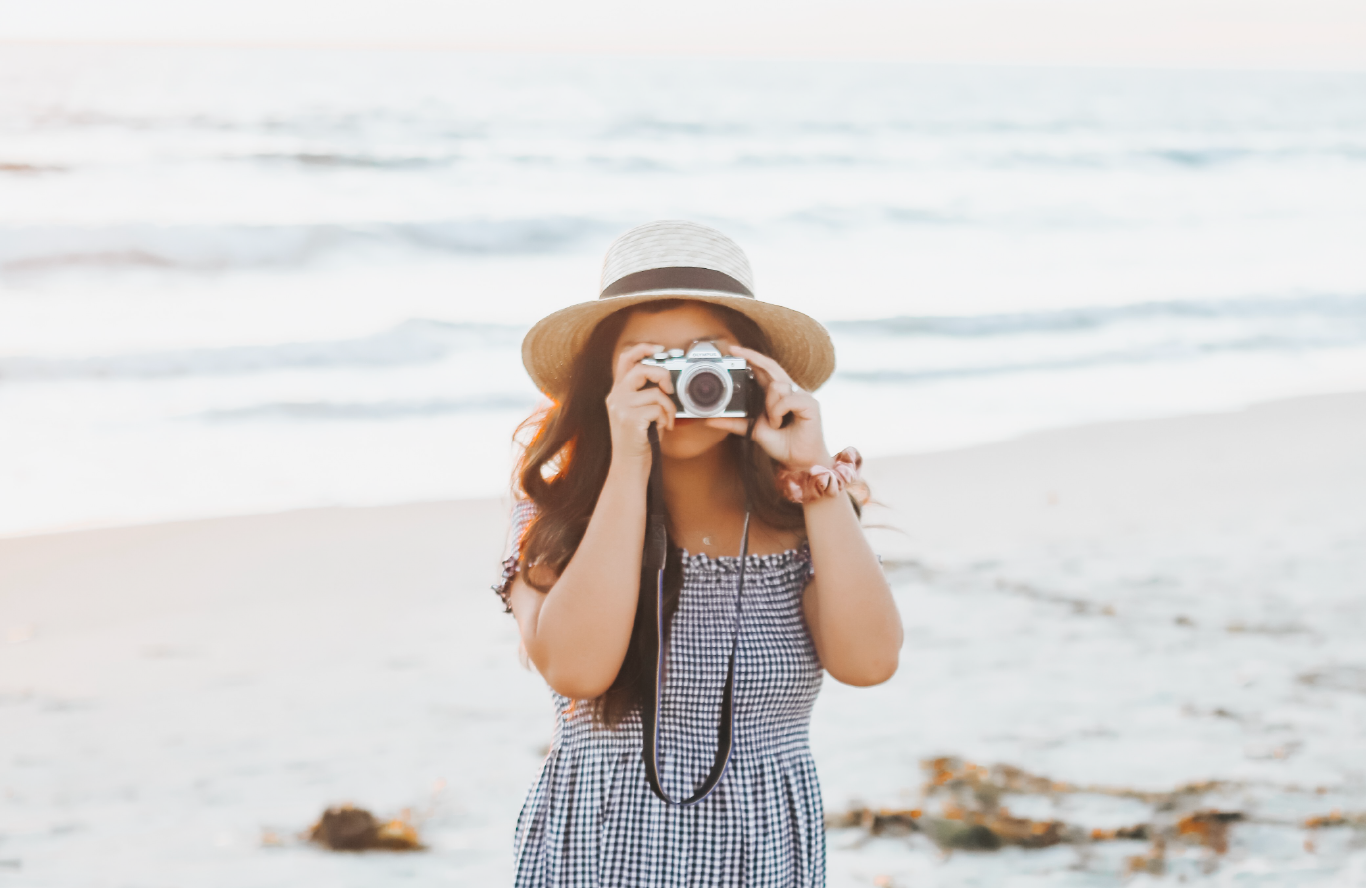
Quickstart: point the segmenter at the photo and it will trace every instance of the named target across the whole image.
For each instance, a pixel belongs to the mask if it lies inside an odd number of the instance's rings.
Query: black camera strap
[[[660,713],[668,654],[669,634],[664,611],[664,589],[668,544],[659,441],[656,425],[651,424],[648,431],[652,452],[649,487],[645,552],[645,576],[651,571],[655,572],[654,620],[654,675],[642,706],[643,755],[647,780],[654,794],[669,806],[689,806],[699,803],[713,791],[726,772],[734,747],[735,673],[741,626],[741,606],[748,550],[750,507],[747,501],[742,537],[735,605],[734,634],[730,648],[718,730],[716,755],[711,769],[706,778],[687,799],[678,802],[666,792],[659,777]],[[748,460],[753,424],[752,419],[743,444],[744,458]]]

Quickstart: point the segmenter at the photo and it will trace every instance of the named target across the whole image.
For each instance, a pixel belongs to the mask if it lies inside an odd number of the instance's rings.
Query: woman
[[[518,819],[516,886],[816,886],[824,884],[823,810],[807,738],[811,708],[824,670],[848,685],[875,685],[894,674],[903,633],[890,590],[858,521],[857,452],[828,453],[814,391],[833,371],[833,348],[823,327],[803,314],[754,299],[748,262],[736,244],[712,229],[689,223],[658,221],[624,233],[607,251],[600,299],[556,312],[536,325],[523,343],[523,359],[533,379],[555,402],[538,421],[519,470],[522,492],[499,593],[517,620],[525,652],[556,695],[557,723],[552,749]],[[756,388],[748,416],[681,417],[672,373],[658,362],[670,349],[675,357],[701,342],[748,363]]]

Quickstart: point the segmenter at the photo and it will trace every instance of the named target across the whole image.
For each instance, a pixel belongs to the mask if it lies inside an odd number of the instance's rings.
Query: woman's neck
[[[740,549],[744,523],[745,497],[735,450],[723,444],[690,459],[662,458],[664,497],[670,520],[670,532],[675,543],[691,553],[704,553],[713,557],[734,554]],[[761,554],[776,553],[795,546],[799,540],[792,531],[777,531],[756,519],[751,520],[750,552]]]
[[[723,510],[743,511],[743,497],[741,481],[730,448],[723,446],[714,447],[697,456],[686,459],[674,459],[663,457],[663,483],[666,506],[674,521],[689,524],[695,523],[695,519],[705,520],[705,514]]]

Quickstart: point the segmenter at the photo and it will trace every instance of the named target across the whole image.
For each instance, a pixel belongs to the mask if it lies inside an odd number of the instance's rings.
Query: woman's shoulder
[[[535,503],[528,498],[519,498],[513,504],[507,543],[505,549],[505,556],[499,578],[492,588],[502,601],[506,612],[511,612],[510,598],[512,581],[518,573],[521,556],[522,540],[536,513]]]
[[[535,516],[537,508],[534,502],[529,498],[518,498],[514,502],[511,512],[511,524],[509,534],[509,552],[519,547],[521,537]]]

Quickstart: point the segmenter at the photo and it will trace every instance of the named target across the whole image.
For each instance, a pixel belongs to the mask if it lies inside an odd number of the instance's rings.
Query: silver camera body
[[[712,341],[698,340],[688,350],[674,349],[657,353],[641,362],[647,365],[660,366],[668,370],[674,387],[674,393],[670,396],[676,405],[679,418],[745,417],[752,389],[756,384],[750,367],[743,358],[724,355]]]

